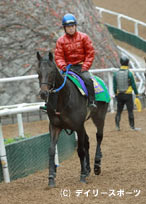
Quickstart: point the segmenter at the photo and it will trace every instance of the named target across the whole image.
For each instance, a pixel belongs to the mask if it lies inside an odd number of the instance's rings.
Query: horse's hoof
[[[49,183],[48,186],[50,188],[55,188],[56,187],[55,183]]]
[[[90,175],[91,169],[88,169],[86,172],[86,176],[89,177]]]
[[[95,175],[99,175],[101,172],[101,167],[99,165],[95,165],[94,167],[94,171]]]
[[[80,180],[81,183],[85,183],[86,185],[86,175],[81,175]]]
[[[48,187],[49,186],[51,188],[52,188],[56,187],[54,179],[50,178],[49,181]]]

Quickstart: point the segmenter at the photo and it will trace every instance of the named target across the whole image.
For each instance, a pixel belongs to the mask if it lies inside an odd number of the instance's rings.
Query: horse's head
[[[55,64],[53,60],[53,55],[50,51],[49,54],[49,55],[42,57],[39,53],[38,51],[37,53],[37,57],[39,64],[38,62],[38,67],[37,71],[40,85],[40,95],[43,100],[47,100],[47,99],[49,95],[49,91],[50,93],[53,88],[54,88],[55,82],[56,71]]]

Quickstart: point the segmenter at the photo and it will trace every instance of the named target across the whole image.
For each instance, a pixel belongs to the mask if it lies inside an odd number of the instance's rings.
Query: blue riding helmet
[[[69,13],[65,15],[64,16],[62,19],[62,25],[65,26],[76,25],[77,23],[75,16]]]

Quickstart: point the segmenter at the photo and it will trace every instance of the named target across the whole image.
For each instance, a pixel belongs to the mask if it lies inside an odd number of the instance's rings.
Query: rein
[[[55,93],[60,91],[65,85],[67,79],[67,75],[69,70],[71,66],[71,64],[69,64],[68,66],[67,64],[65,76],[64,79],[64,81],[60,87],[54,90],[52,90],[52,93]]]
[[[67,78],[68,73],[71,66],[71,64],[70,64],[68,65],[67,65],[65,74],[64,81],[60,87],[56,89],[53,89],[53,88],[49,90],[49,93],[55,93],[60,91],[65,85]],[[41,83],[41,85],[44,84],[49,86],[50,84],[46,82],[42,82],[44,83]],[[55,83],[53,86],[54,88]]]

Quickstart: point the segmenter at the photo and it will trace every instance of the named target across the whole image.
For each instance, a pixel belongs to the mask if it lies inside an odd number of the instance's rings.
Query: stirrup
[[[89,103],[89,108],[97,108],[96,103],[95,105],[94,101],[91,103]]]

